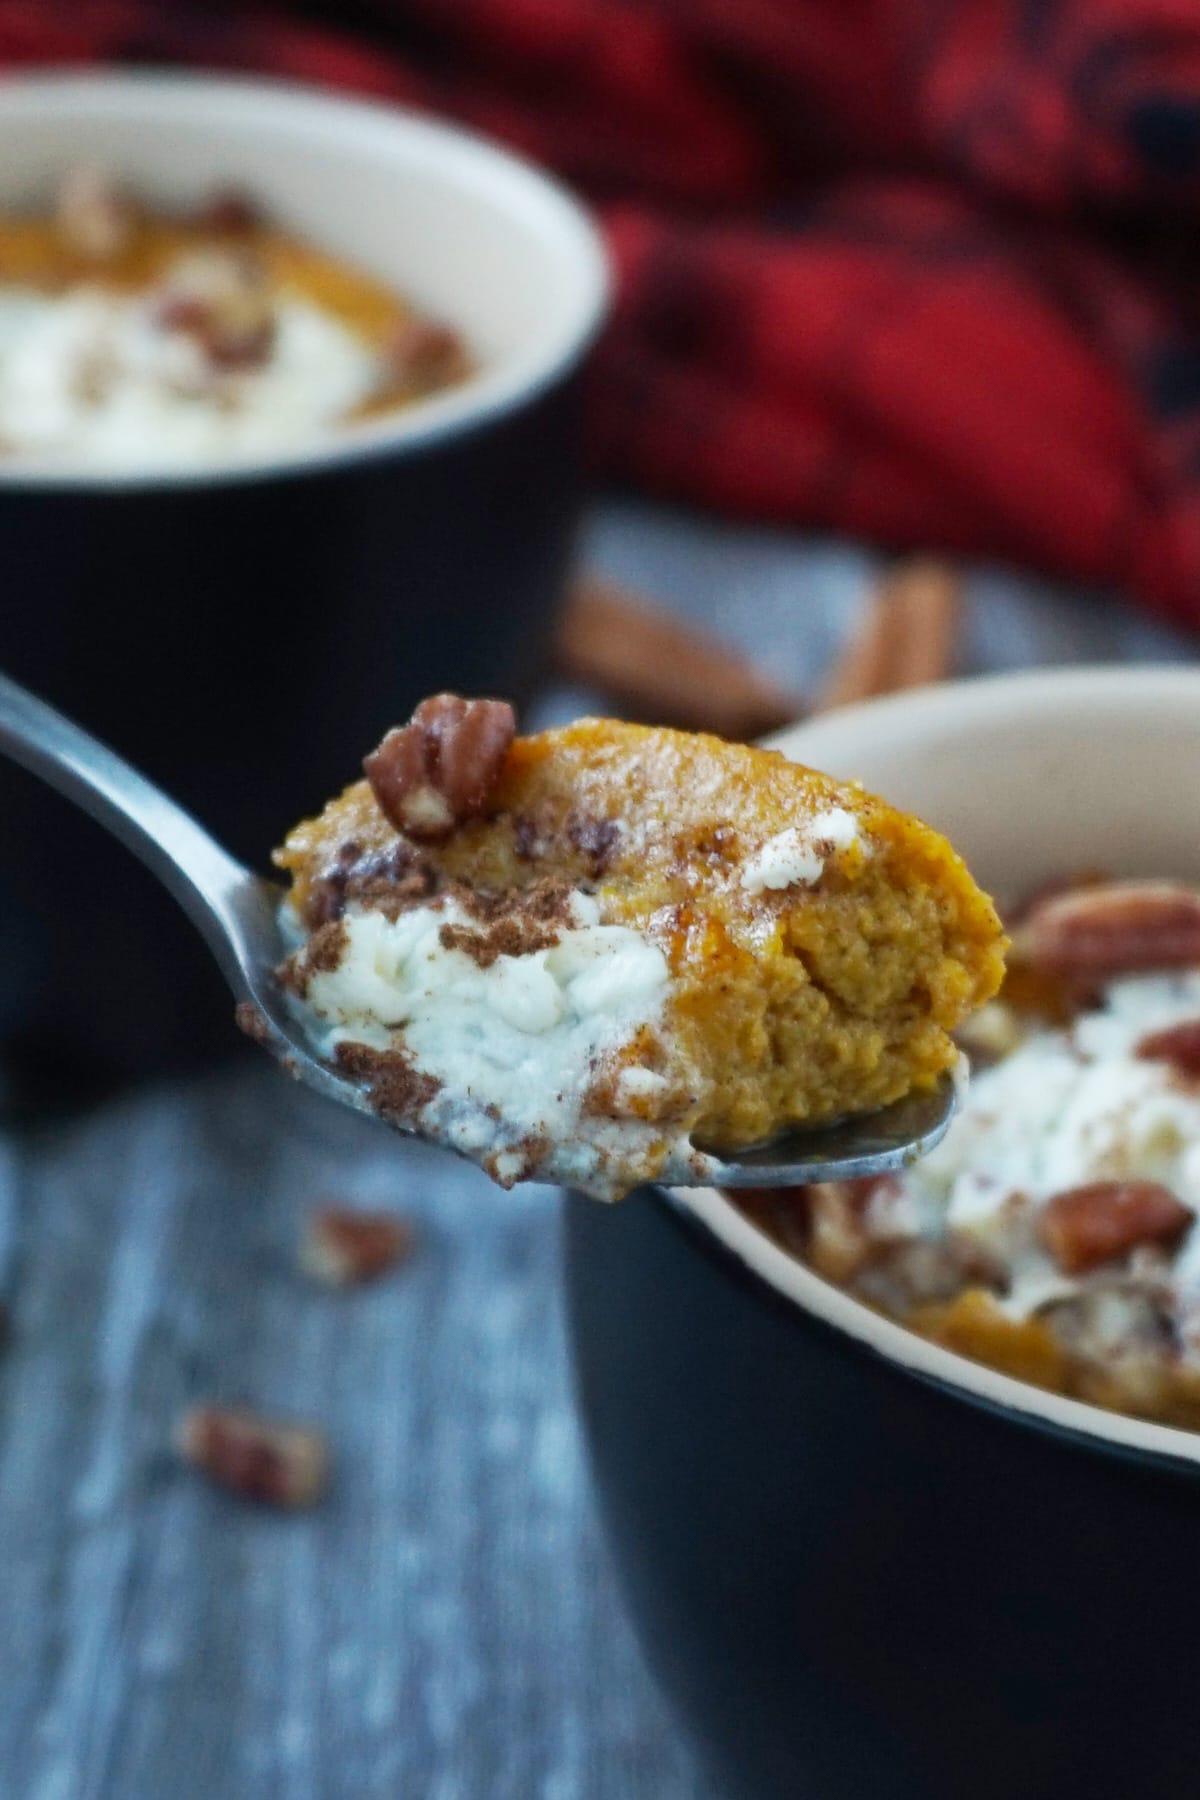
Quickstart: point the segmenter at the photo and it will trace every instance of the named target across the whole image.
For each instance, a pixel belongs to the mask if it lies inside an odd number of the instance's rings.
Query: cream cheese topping
[[[1041,1207],[1058,1192],[1100,1181],[1138,1179],[1162,1183],[1200,1218],[1200,1090],[1179,1083],[1168,1063],[1138,1058],[1137,1045],[1149,1032],[1200,1018],[1200,972],[1125,978],[1109,986],[1096,1010],[1081,1016],[1070,1030],[1037,1030],[1002,1061],[976,1074],[943,1143],[895,1185],[871,1198],[870,1225],[873,1235],[890,1241],[974,1245],[1004,1271],[1007,1287],[997,1303],[1014,1318],[1028,1318],[1047,1306],[1123,1280],[1120,1264],[1078,1277],[1067,1276],[1040,1245],[1036,1226]],[[1200,1225],[1193,1225],[1171,1264],[1164,1252],[1133,1252],[1127,1266],[1135,1275],[1154,1264],[1182,1300],[1188,1282],[1195,1287],[1200,1334]]]
[[[699,1167],[685,1137],[669,1142],[671,1128],[636,1117],[633,1108],[660,1097],[671,1083],[662,1070],[634,1064],[614,1071],[615,1089],[631,1116],[607,1116],[588,1103],[596,1076],[642,1030],[659,1026],[668,996],[671,976],[662,949],[629,926],[603,924],[596,900],[579,890],[570,899],[570,920],[550,947],[495,958],[486,968],[468,952],[442,942],[443,927],[479,928],[468,912],[450,895],[401,913],[394,921],[377,911],[348,910],[344,922],[344,944],[335,967],[311,974],[302,1006],[321,1055],[332,1057],[341,1043],[361,1043],[379,1051],[404,1050],[415,1068],[441,1085],[416,1120],[423,1132],[474,1158],[505,1183],[531,1175],[568,1183],[605,1199],[625,1190],[644,1162],[669,1173]]]
[[[215,371],[192,336],[164,326],[156,311],[159,294],[122,294],[83,284],[58,296],[13,286],[0,287],[0,439],[7,453],[113,471],[147,465],[189,467],[249,455],[282,451],[337,424],[372,392],[377,372],[373,351],[334,317],[301,298],[282,298],[275,309],[276,329],[270,353],[259,366]]]
[[[804,824],[786,829],[768,840],[746,860],[740,876],[742,887],[752,894],[760,894],[767,890],[785,890],[794,886],[812,886],[819,880],[829,859],[860,841],[859,822],[846,808],[831,807],[817,814]]]

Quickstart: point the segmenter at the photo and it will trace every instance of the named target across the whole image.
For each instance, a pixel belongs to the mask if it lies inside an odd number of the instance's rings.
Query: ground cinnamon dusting
[[[337,969],[347,948],[349,939],[345,919],[336,919],[319,928],[307,941],[305,958],[307,979],[318,972],[331,972]]]
[[[311,980],[316,974],[334,972],[339,966],[349,943],[347,925],[341,915],[318,927],[300,948],[293,952],[276,970],[276,978],[280,987],[302,1000],[306,998]]]
[[[365,854],[357,841],[350,839],[340,845],[336,855],[313,884],[306,910],[306,923],[313,928],[340,918],[350,902],[383,912],[393,923],[399,915],[431,897],[438,890],[439,873],[413,845],[401,840],[385,850]]]
[[[572,925],[570,884],[558,878],[545,878],[524,889],[489,892],[471,889],[460,883],[451,884],[448,894],[473,920],[478,920],[481,930],[448,922],[440,928],[439,939],[444,948],[462,950],[484,970],[490,967],[502,956],[523,956],[556,946],[563,931]]]
[[[334,1060],[344,1073],[368,1085],[372,1106],[382,1116],[396,1123],[412,1123],[441,1090],[442,1083],[415,1066],[407,1052],[400,1050],[378,1051],[362,1043],[342,1042],[334,1050]]]

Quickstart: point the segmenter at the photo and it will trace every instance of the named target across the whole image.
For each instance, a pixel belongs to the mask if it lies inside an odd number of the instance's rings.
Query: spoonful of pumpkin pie
[[[614,1199],[645,1180],[775,1184],[835,1165],[842,1174],[892,1167],[936,1142],[953,1112],[954,1028],[999,987],[1004,939],[995,910],[944,837],[858,788],[796,765],[778,753],[703,736],[594,718],[522,739],[507,703],[443,694],[427,700],[364,761],[366,776],[291,833],[275,861],[292,876],[284,929],[294,947],[279,972],[292,1012],[319,1058],[363,1087],[383,1119],[466,1154],[502,1184],[541,1178]]]

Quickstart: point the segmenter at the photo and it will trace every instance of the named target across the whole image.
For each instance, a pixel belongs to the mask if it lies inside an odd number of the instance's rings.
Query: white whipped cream
[[[461,949],[445,947],[439,934],[445,925],[482,928],[451,898],[403,911],[393,923],[379,912],[348,910],[345,920],[346,944],[336,968],[312,975],[303,1007],[321,1054],[330,1058],[341,1042],[363,1043],[377,1050],[404,1049],[416,1067],[443,1085],[419,1116],[422,1131],[486,1165],[503,1182],[539,1174],[608,1199],[629,1187],[629,1169],[663,1142],[665,1128],[631,1117],[616,1119],[587,1113],[586,1094],[604,1059],[626,1046],[639,1028],[658,1026],[668,994],[670,973],[661,949],[629,926],[602,924],[595,899],[579,891],[571,899],[572,925],[561,929],[556,945],[516,956],[502,955],[486,968]],[[657,1070],[630,1066],[618,1078],[617,1093],[627,1103],[656,1098],[669,1083]],[[684,1140],[671,1149],[670,1170],[693,1169],[694,1153]],[[536,1138],[548,1143],[531,1154],[527,1144]]]
[[[9,285],[0,289],[0,442],[7,454],[115,471],[139,466],[188,467],[289,449],[335,425],[372,392],[376,370],[372,350],[334,317],[300,298],[286,298],[278,304],[276,338],[263,366],[213,373],[196,341],[183,332],[165,329],[154,314],[161,295],[122,295],[85,285],[55,296]]]
[[[849,848],[860,840],[859,820],[847,809],[832,806],[815,815],[804,824],[786,829],[768,840],[746,860],[741,873],[741,885],[750,893],[759,894],[767,890],[784,890],[794,886],[812,886],[819,880],[830,857]]]

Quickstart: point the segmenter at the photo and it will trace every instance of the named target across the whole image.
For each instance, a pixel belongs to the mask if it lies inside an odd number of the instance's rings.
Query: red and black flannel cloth
[[[600,206],[621,273],[620,301],[591,385],[591,433],[598,469],[665,496],[891,543],[962,550],[1119,587],[1181,620],[1200,623],[1200,0],[342,0],[209,0],[0,0],[0,64],[175,61],[290,75],[437,109],[493,134],[561,171]]]

